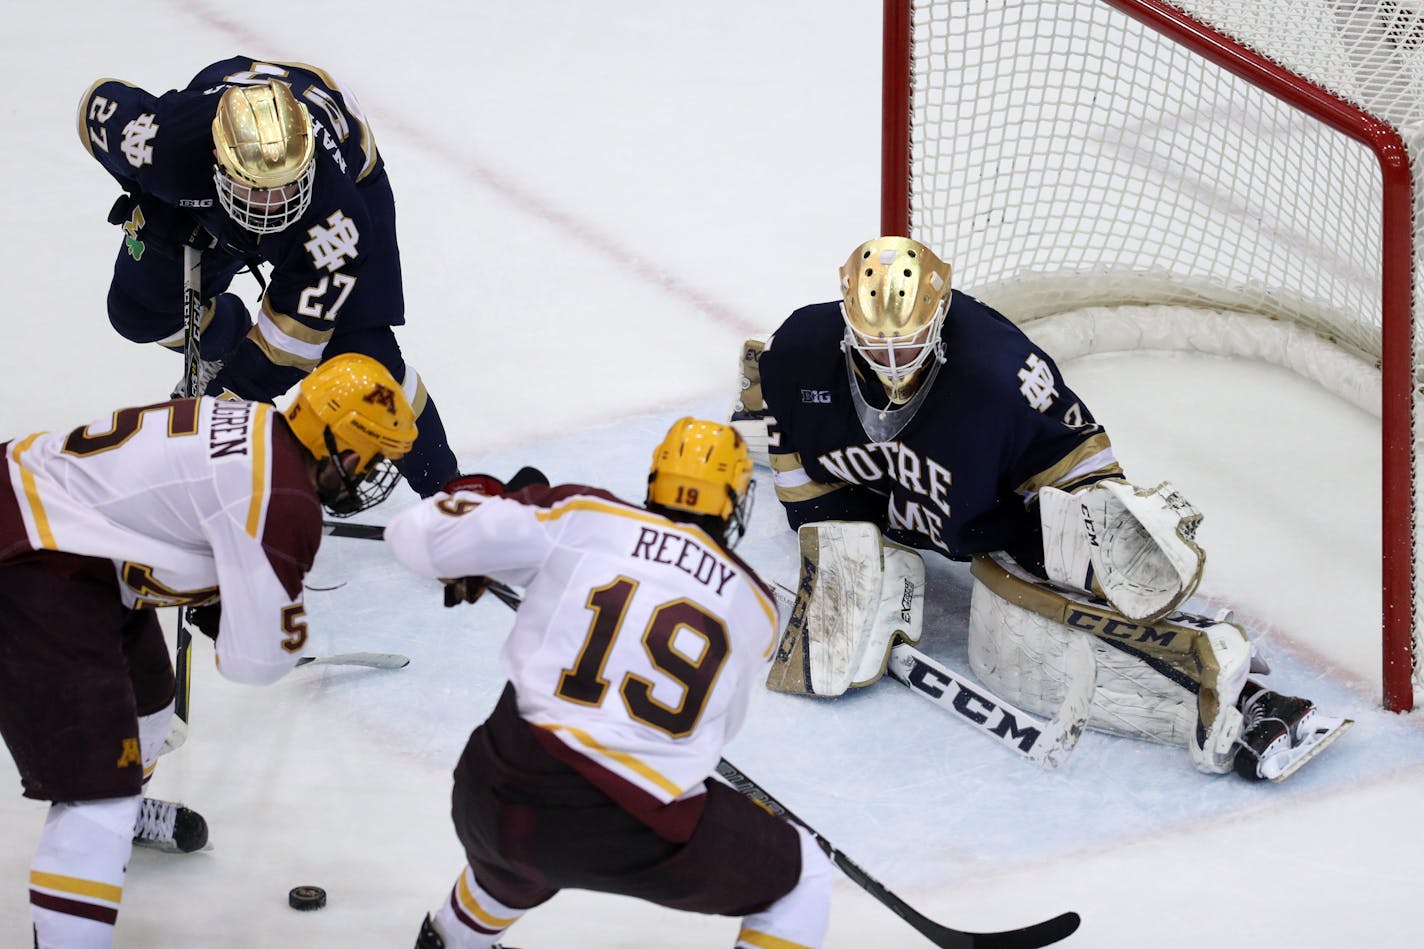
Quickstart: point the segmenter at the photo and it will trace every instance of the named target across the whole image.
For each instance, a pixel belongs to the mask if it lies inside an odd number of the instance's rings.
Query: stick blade
[[[313,664],[354,666],[379,669],[400,669],[410,665],[410,659],[404,655],[389,653],[361,652],[352,652],[324,656],[304,657],[298,660],[297,667]]]
[[[1048,920],[1018,929],[995,932],[969,933],[945,930],[946,942],[930,937],[939,946],[963,949],[1037,949],[1057,943],[1072,935],[1081,925],[1081,917],[1075,912],[1069,911]]]

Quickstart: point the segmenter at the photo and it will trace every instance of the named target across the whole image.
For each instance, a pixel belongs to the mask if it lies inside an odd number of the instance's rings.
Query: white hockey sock
[[[793,825],[800,838],[802,857],[801,877],[795,887],[765,910],[744,918],[736,943],[737,949],[818,949],[822,944],[828,928],[832,865],[810,834],[799,826]]]
[[[99,949],[111,945],[131,847],[132,831],[141,799],[140,795],[88,802],[52,804],[31,865],[30,898],[37,943],[43,949]]]
[[[167,706],[157,712],[138,718],[139,727],[140,749],[143,768],[143,782],[146,787],[151,777],[167,736],[175,708],[175,703],[171,701]]]
[[[433,925],[445,943],[446,949],[492,949],[505,931],[523,915],[524,910],[506,906],[491,896],[478,885],[469,866],[466,866],[452,889],[450,897],[432,916]]]

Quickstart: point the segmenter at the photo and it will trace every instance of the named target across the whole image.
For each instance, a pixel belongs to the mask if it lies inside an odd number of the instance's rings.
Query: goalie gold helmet
[[[745,441],[731,425],[685,417],[675,422],[654,451],[647,485],[647,503],[651,506],[721,522],[718,534],[730,548],[745,532],[752,505],[752,464]]]
[[[219,98],[212,129],[216,161],[214,179],[220,204],[236,223],[255,234],[279,232],[300,218],[310,204],[315,170],[313,125],[306,107],[297,101],[288,85],[273,78],[262,84],[231,86]]]
[[[921,243],[906,237],[878,237],[859,246],[840,270],[847,344],[869,364],[896,405],[909,402],[929,358],[943,359],[940,335],[951,294],[951,267]]]
[[[417,435],[414,413],[403,391],[385,367],[371,357],[348,352],[324,362],[301,382],[296,396],[284,415],[295,437],[318,460],[318,491],[323,505],[334,515],[346,516],[373,506],[389,495],[401,477],[391,463],[407,454]],[[342,452],[354,452],[357,461],[352,469],[341,462]]]

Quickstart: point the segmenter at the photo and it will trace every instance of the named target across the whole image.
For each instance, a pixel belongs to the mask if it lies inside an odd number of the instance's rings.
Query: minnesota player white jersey
[[[221,593],[222,615],[216,650],[220,672],[234,681],[262,684],[277,680],[303,655],[306,637],[301,585],[321,540],[321,513],[301,450],[281,417],[267,405],[202,398],[129,408],[66,434],[39,433],[4,444],[6,485],[0,488],[0,560],[16,561],[35,551],[54,551],[113,560],[125,606],[141,608],[200,604]]]
[[[437,496],[399,514],[386,529],[385,538],[397,559],[417,574],[441,579],[484,575],[526,589],[501,657],[503,670],[515,689],[520,717],[552,733],[572,750],[666,802],[699,792],[719,760],[723,746],[741,727],[752,687],[764,677],[778,631],[775,601],[752,570],[698,527],[675,522],[590,487],[527,488],[514,496],[488,499],[469,491]]]

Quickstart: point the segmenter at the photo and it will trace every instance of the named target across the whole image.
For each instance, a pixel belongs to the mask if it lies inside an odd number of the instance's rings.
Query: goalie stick
[[[936,661],[906,642],[896,642],[890,650],[887,671],[919,696],[950,711],[977,731],[1030,761],[1050,770],[1062,764],[1074,750],[1089,718],[1097,673],[1090,645],[1083,639],[1069,653],[1065,696],[1053,719],[1045,723]],[[796,594],[778,582],[776,586],[777,598],[794,606]]]
[[[817,831],[783,805],[734,765],[722,757],[717,764],[717,775],[729,786],[773,815],[797,824],[809,834],[837,868],[855,883],[899,916],[934,945],[948,949],[1036,949],[1056,943],[1066,938],[1078,929],[1082,918],[1075,912],[1069,911],[1048,920],[1017,929],[985,932],[964,931],[940,924],[918,912],[843,853]],[[517,611],[523,601],[518,593],[503,583],[491,580],[486,589],[511,610]]]

